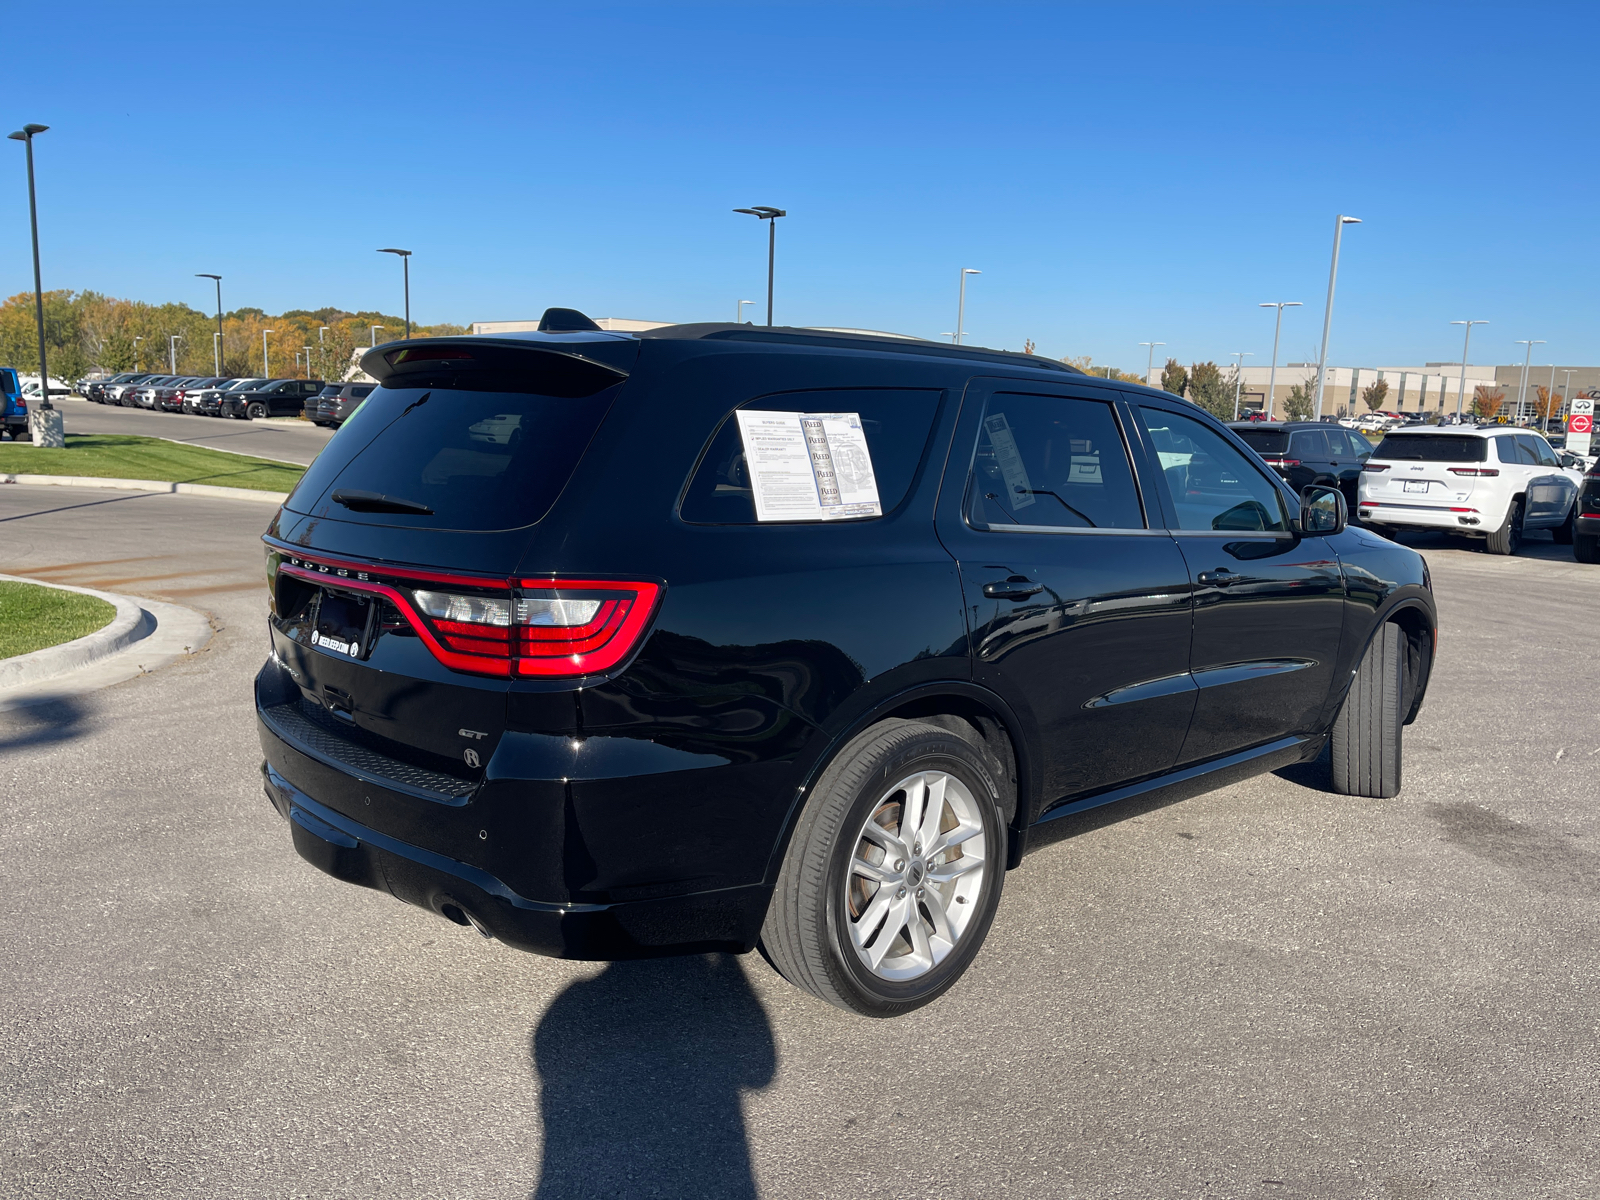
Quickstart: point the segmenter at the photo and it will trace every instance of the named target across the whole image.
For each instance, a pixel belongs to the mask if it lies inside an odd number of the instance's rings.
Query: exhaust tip
[[[449,897],[443,897],[436,907],[438,912],[448,920],[456,924],[474,929],[485,939],[494,940],[494,935],[471,911]]]

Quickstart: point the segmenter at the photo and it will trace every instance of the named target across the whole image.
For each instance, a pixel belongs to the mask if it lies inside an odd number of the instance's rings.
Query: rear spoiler
[[[636,339],[611,335],[592,338],[533,333],[500,337],[460,336],[417,339],[390,343],[370,349],[361,359],[361,369],[387,388],[425,386],[474,388],[474,379],[491,386],[486,390],[508,390],[507,384],[526,378],[529,390],[563,396],[589,395],[627,379],[640,349]]]

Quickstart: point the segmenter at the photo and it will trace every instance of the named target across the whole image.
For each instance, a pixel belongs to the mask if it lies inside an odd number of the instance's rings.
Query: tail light
[[[1386,471],[1390,469],[1389,464],[1366,462],[1362,467],[1362,472],[1368,472],[1377,473]]]
[[[1275,467],[1297,467],[1301,465],[1301,460],[1291,458],[1275,457],[1267,457],[1263,460],[1269,465]]]
[[[1451,473],[1459,476],[1480,477],[1495,477],[1499,475],[1498,469],[1490,468],[1466,468],[1447,468]]]
[[[518,678],[570,678],[606,671],[623,661],[640,643],[664,588],[655,582],[531,578],[498,580],[379,568],[364,564],[323,562],[285,556],[278,570],[314,583],[386,597],[445,667],[469,673]]]

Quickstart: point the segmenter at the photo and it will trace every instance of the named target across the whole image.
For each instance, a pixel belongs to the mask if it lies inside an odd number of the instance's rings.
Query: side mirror
[[[1343,493],[1338,488],[1321,485],[1308,485],[1300,491],[1301,509],[1299,520],[1299,531],[1306,535],[1324,536],[1336,534],[1344,530],[1348,523],[1347,505]]]

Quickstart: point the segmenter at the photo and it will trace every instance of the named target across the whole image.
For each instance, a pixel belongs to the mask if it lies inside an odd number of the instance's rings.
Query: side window
[[[929,389],[863,389],[798,392],[758,398],[740,406],[741,411],[814,412],[859,413],[882,509],[886,515],[904,499],[925,451],[939,406],[941,392]],[[681,503],[680,516],[685,522],[701,524],[756,524],[757,518],[738,420],[731,413],[713,433]]]
[[[1328,436],[1325,432],[1317,430],[1304,430],[1293,433],[1291,440],[1291,456],[1316,460],[1324,460],[1330,457]]]
[[[1002,393],[990,397],[985,407],[967,493],[967,520],[977,527],[1027,526],[1067,529],[1144,529],[1146,524],[1121,431],[1110,403],[1073,398]]]
[[[1534,449],[1540,465],[1551,467],[1560,467],[1560,463],[1549,444],[1543,438],[1536,436],[1530,436],[1530,441]]]
[[[1330,437],[1336,432],[1348,442],[1350,449],[1350,456],[1363,461],[1371,457],[1373,450],[1372,444],[1360,434],[1353,431],[1338,430],[1340,431],[1330,431]]]
[[[1507,435],[1494,438],[1496,446],[1497,455],[1500,462],[1515,465],[1520,461],[1518,456],[1516,443],[1514,437]]]
[[[1536,466],[1540,465],[1540,459],[1531,437],[1525,434],[1515,436],[1517,455],[1517,462],[1521,465]]]
[[[1178,527],[1187,530],[1287,531],[1287,518],[1279,489],[1252,466],[1245,457],[1202,421],[1154,408],[1140,408],[1176,512]]]

